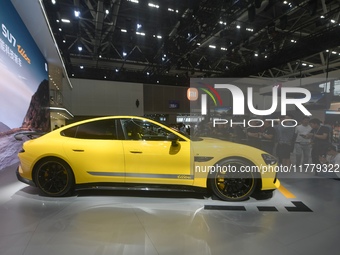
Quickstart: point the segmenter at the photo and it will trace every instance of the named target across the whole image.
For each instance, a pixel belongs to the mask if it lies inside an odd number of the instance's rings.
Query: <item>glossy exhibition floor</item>
[[[0,172],[0,255],[98,255],[107,254],[142,255],[167,254],[171,255],[198,254],[269,255],[304,255],[337,254],[339,250],[340,226],[340,181],[305,174],[302,178],[288,178],[281,181],[285,189],[276,191],[272,199],[259,201],[252,198],[246,202],[230,203],[205,198],[194,194],[129,192],[114,192],[94,191],[78,192],[78,196],[62,198],[51,198],[40,196],[35,189],[17,181],[15,175],[15,165]]]

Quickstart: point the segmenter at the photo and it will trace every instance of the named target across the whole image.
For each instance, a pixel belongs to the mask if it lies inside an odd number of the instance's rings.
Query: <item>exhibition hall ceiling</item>
[[[283,79],[325,74],[340,69],[340,0],[309,0],[305,1],[255,0],[125,0],[42,0],[49,23],[62,55],[69,77],[93,79],[102,79],[180,85],[188,85],[190,77],[257,77]]]

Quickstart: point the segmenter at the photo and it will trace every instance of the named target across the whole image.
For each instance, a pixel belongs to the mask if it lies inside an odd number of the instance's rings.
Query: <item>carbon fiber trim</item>
[[[86,173],[96,176],[109,176],[124,177],[122,176],[128,177],[147,178],[156,178],[175,179],[194,179],[194,175],[190,175],[174,174],[146,174],[134,173],[114,172],[90,172],[90,171]]]
[[[211,160],[212,158],[213,160],[213,157],[207,156],[195,156],[194,159],[195,162],[206,162]]]

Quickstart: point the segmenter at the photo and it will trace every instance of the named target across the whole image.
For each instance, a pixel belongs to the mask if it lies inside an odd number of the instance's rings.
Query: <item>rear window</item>
[[[81,139],[94,139],[109,140],[113,140],[117,139],[117,135],[116,122],[114,119],[109,119],[107,120],[102,120],[90,122],[76,126],[66,129],[61,132],[61,135],[68,137],[76,138]]]

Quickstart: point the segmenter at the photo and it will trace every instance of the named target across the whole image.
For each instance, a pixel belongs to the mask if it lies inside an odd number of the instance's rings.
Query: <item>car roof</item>
[[[180,137],[186,140],[190,140],[187,137],[172,129],[166,125],[159,122],[146,117],[141,116],[127,115],[113,115],[111,116],[107,116],[91,118],[84,120],[79,121],[66,125],[63,127],[56,130],[54,131],[59,131],[59,132],[69,128],[72,127],[90,122],[102,120],[111,119],[134,119],[147,120],[151,122],[155,123],[175,133]]]

